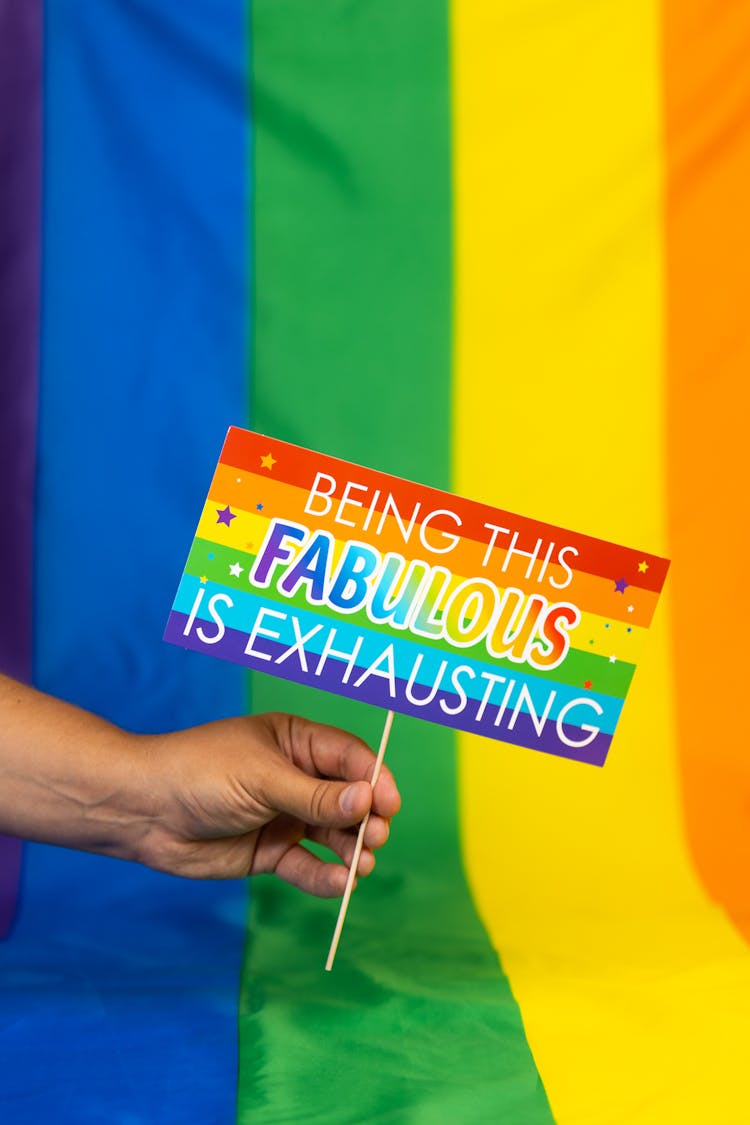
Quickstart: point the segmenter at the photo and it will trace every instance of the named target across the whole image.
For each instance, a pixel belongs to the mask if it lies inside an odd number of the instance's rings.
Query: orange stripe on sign
[[[634,584],[641,574],[627,574],[634,581],[622,592],[617,591],[614,581],[581,571],[574,571],[570,584],[562,588],[556,588],[523,576],[529,560],[516,556],[505,573],[502,569],[507,552],[495,549],[490,565],[483,567],[487,547],[470,538],[463,538],[448,555],[431,554],[421,546],[417,525],[406,539],[397,520],[389,515],[382,521],[376,514],[365,533],[360,527],[367,514],[366,509],[347,509],[342,515],[361,525],[350,528],[338,519],[335,505],[328,511],[310,516],[305,513],[308,491],[270,475],[264,476],[241,470],[220,461],[210,488],[209,498],[218,508],[229,504],[234,510],[253,515],[259,503],[264,518],[283,517],[299,522],[315,530],[326,530],[337,540],[362,539],[376,546],[382,553],[395,552],[410,558],[420,558],[436,566],[444,566],[459,578],[486,577],[502,588],[512,585],[529,594],[543,594],[551,601],[571,601],[587,613],[634,626],[649,627],[659,595]],[[552,576],[562,586],[567,576],[562,567],[550,565],[545,572],[546,577]],[[323,511],[319,501],[313,505],[313,512]],[[439,533],[437,528],[429,533],[433,542]],[[227,538],[223,530],[219,539],[223,542]]]
[[[428,513],[444,511],[461,515],[461,538],[474,540],[484,548],[492,541],[497,556],[512,534],[517,533],[516,551],[534,551],[537,539],[543,540],[539,550],[543,557],[551,541],[557,549],[571,546],[577,553],[568,558],[576,570],[615,580],[623,575],[643,589],[660,592],[669,566],[668,560],[655,555],[511,512],[451,493],[238,428],[231,427],[219,461],[238,470],[259,474],[311,491],[318,473],[327,474],[335,481],[335,488],[325,481],[318,483],[321,491],[329,490],[336,510],[343,501],[346,517],[352,519],[357,511],[382,511],[391,492],[397,497],[399,508],[407,517],[418,507],[420,521]],[[440,525],[455,532],[455,522],[445,515]],[[492,527],[503,528],[506,534],[493,535]],[[646,570],[638,570],[645,561]]]
[[[750,220],[750,7],[746,4],[708,4],[703,0],[666,0],[664,7],[665,112],[667,155],[666,231],[669,464],[669,540],[673,554],[674,650],[679,755],[688,838],[698,870],[711,896],[723,906],[745,938],[750,940],[750,761],[746,726],[735,717],[736,702],[744,698],[748,661],[744,625],[750,613],[750,597],[744,562],[750,461],[748,451],[750,344]],[[721,675],[706,678],[707,647],[720,663]]]

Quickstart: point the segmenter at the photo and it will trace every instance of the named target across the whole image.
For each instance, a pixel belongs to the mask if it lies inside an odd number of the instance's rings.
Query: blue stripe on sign
[[[136,730],[162,730],[244,711],[244,672],[161,643],[162,632],[227,425],[248,422],[246,363],[246,35],[243,0],[100,0],[95,4],[59,0],[46,4],[43,319],[35,589],[35,683]],[[235,1119],[237,1001],[246,905],[244,884],[205,884],[173,879],[113,861],[32,846],[25,869],[21,916],[3,954],[5,994],[2,1056],[8,1119],[69,1122],[228,1123]]]
[[[314,656],[320,656],[328,642],[331,629],[335,629],[335,649],[350,653],[358,643],[357,666],[364,669],[379,659],[387,646],[393,646],[395,677],[408,681],[414,668],[414,682],[429,687],[435,686],[443,662],[445,666],[441,682],[449,686],[453,670],[459,667],[470,668],[475,675],[473,680],[461,675],[462,685],[469,699],[481,700],[488,688],[487,675],[502,675],[515,682],[517,694],[524,685],[540,714],[551,691],[556,693],[547,715],[554,721],[565,706],[584,695],[603,709],[596,722],[600,729],[611,735],[615,730],[623,707],[623,699],[560,682],[522,671],[522,666],[478,661],[459,649],[448,650],[424,644],[412,633],[381,632],[374,628],[364,628],[322,607],[320,613],[313,608],[307,610],[278,598],[241,590],[209,581],[202,583],[198,577],[185,573],[176,594],[173,610],[189,619],[195,608],[195,621],[208,625],[206,651],[213,652],[212,643],[218,631],[209,609],[213,595],[230,597],[231,605],[220,599],[215,610],[226,627],[249,635],[263,610],[270,611],[270,618],[260,618],[263,631],[253,645],[255,653],[264,651],[266,632],[276,632],[283,651],[293,649],[287,659],[300,666],[299,648],[291,619],[295,617],[303,637],[317,629],[303,646],[310,675],[301,682],[315,683],[313,672],[315,665]],[[520,709],[528,713],[530,709],[525,700]],[[195,607],[201,588],[205,593]],[[281,671],[269,664],[267,671]]]

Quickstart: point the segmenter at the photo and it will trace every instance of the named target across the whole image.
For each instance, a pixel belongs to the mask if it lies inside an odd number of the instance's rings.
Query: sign
[[[229,430],[165,632],[165,640],[261,671],[465,731],[596,765],[604,763],[669,564],[665,559],[546,524],[238,428]]]

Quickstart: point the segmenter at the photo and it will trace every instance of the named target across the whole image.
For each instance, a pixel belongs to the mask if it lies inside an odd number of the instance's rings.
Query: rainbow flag
[[[375,743],[383,712],[160,642],[221,440],[231,424],[674,561],[606,766],[601,769],[399,716],[387,754],[405,801],[374,875],[356,890],[333,974],[321,970],[337,907],[276,883],[192,883],[105,859],[5,839],[0,846],[0,1118],[5,1122],[226,1122],[699,1123],[744,1121],[747,1005],[750,998],[750,768],[737,708],[746,688],[742,624],[749,609],[740,549],[748,474],[747,409],[750,147],[750,14],[742,4],[663,0],[600,4],[381,3],[161,0],[0,1],[0,478],[3,490],[1,667],[135,730],[165,730],[247,710],[288,709],[346,727]]]

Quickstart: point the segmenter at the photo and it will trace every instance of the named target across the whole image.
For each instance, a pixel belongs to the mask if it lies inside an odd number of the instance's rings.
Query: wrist
[[[164,824],[165,801],[163,780],[158,764],[158,736],[136,735],[106,724],[95,741],[88,736],[86,743],[60,753],[57,747],[43,762],[38,754],[33,769],[0,769],[0,831],[31,841],[55,845],[141,863],[154,867],[169,834]]]
[[[67,779],[68,783],[60,786],[57,793],[71,805],[70,835],[55,842],[68,846],[128,860],[142,862],[146,841],[157,819],[158,802],[154,794],[152,759],[149,738],[123,731],[113,727],[85,763],[85,768]]]
[[[159,748],[162,736],[154,735],[136,735],[118,731],[124,737],[112,758],[112,772],[109,778],[109,792],[104,805],[102,827],[111,826],[113,846],[109,854],[155,867],[153,856],[165,831],[164,816],[168,803],[159,760]],[[92,809],[92,823],[96,823],[97,813]]]

